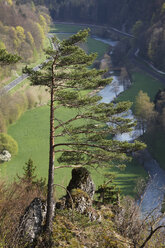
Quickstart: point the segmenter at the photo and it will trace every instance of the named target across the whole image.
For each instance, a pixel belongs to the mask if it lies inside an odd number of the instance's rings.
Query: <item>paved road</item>
[[[3,87],[0,91],[0,95],[4,94],[4,93],[8,92],[14,88],[14,87],[22,82],[29,77],[28,76],[27,74],[26,74],[24,74],[20,76],[11,82],[7,85]],[[116,29],[112,27],[110,27],[109,30],[112,30],[122,35],[130,37],[134,38],[133,37],[133,36],[129,34]],[[97,27],[101,27],[103,26],[88,24],[84,24],[84,26],[89,25],[87,26]],[[36,72],[37,71],[40,69],[41,64],[33,68]],[[50,40],[54,36],[51,34],[49,34],[47,35]],[[55,45],[52,41],[51,43],[54,50],[56,49],[56,47]],[[76,24],[74,23],[67,23],[71,25]],[[44,61],[46,62],[49,60]]]
[[[143,59],[136,56],[136,52],[134,51],[133,51],[129,58],[130,58],[130,61],[136,66],[140,69],[144,71],[150,75],[151,76],[158,80],[164,84],[165,84],[165,75],[158,71],[156,68],[154,69],[147,64],[144,63],[146,63]]]
[[[0,92],[0,94],[3,94],[10,91],[12,89],[17,85],[27,78],[28,76],[25,74],[24,74],[20,76],[4,87],[2,89]]]
[[[14,88],[14,87],[22,82],[29,77],[28,76],[27,74],[23,74],[11,82],[7,85],[3,87],[0,91],[0,95],[1,95],[8,92]],[[36,66],[32,69],[35,71],[41,70],[40,69],[40,68],[42,64]],[[48,34],[48,38],[50,39],[51,42],[51,38],[54,36],[52,34]],[[56,49],[55,45],[52,41],[51,43],[54,50]],[[49,61],[47,60],[49,59],[45,60],[45,62]]]
[[[164,195],[165,179],[165,174],[164,170],[161,169],[156,161],[152,159],[151,155],[149,153],[144,157],[147,158],[143,162],[144,166],[149,173],[151,178],[149,182],[145,191],[145,193],[142,198],[143,198],[141,208],[142,206],[142,211],[143,213],[147,213],[149,212],[159,205],[159,207]],[[135,64],[141,69],[145,71],[165,84],[165,80],[164,76],[157,72],[153,70],[148,66],[140,62],[137,58],[137,56],[136,51],[133,51],[132,55],[130,58],[134,64]],[[19,77],[6,86],[4,88],[5,91],[9,91],[28,77],[25,73],[23,75]],[[39,70],[41,65],[39,65],[32,69],[36,70],[35,71]],[[53,43],[52,45],[55,50],[56,48],[54,44]],[[49,34],[49,38],[53,37]]]
[[[0,91],[4,93],[4,92],[8,92],[12,89],[17,85],[19,84],[27,78],[28,78],[28,75],[27,74],[23,74],[17,78],[7,85],[3,87],[4,88]],[[41,65],[38,65],[32,69],[35,71],[38,71],[39,70]]]

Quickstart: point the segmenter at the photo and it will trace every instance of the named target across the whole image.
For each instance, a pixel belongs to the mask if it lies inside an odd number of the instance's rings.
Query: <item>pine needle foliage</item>
[[[17,62],[21,59],[18,55],[15,54],[11,54],[6,51],[6,49],[0,49],[0,66],[3,66],[16,63]]]
[[[36,188],[42,192],[44,194],[46,191],[46,180],[42,178],[38,179],[37,180],[36,167],[34,164],[32,159],[30,157],[29,160],[26,162],[24,167],[23,168],[24,172],[22,177],[18,176],[19,181],[25,185],[27,185],[28,186],[24,188],[28,191],[29,191]]]
[[[135,124],[131,120],[122,117],[122,114],[130,108],[131,103],[125,102],[115,104],[111,103],[100,103],[101,97],[95,94],[91,94],[93,91],[110,83],[111,79],[102,77],[106,71],[97,69],[91,67],[96,58],[96,54],[87,55],[84,50],[78,45],[85,41],[90,30],[83,30],[72,36],[68,40],[60,41],[53,37],[54,48],[47,51],[48,57],[48,61],[42,65],[41,70],[36,72],[29,68],[25,67],[24,72],[29,74],[33,85],[38,85],[47,86],[50,91],[50,143],[49,166],[48,193],[48,197],[47,202],[48,206],[46,226],[50,230],[52,225],[53,205],[53,195],[54,173],[54,169],[68,167],[75,168],[85,166],[109,166],[117,163],[122,165],[124,160],[128,159],[132,152],[143,148],[144,144],[136,141],[132,143],[116,141],[113,138],[116,134],[131,131]],[[73,109],[73,115],[68,118],[59,119],[55,112],[61,108]],[[55,156],[61,165],[54,165]],[[106,139],[110,134],[113,139]]]

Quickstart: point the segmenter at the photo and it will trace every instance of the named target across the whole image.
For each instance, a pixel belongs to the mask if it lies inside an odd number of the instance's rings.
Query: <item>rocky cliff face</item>
[[[29,243],[32,243],[40,232],[42,231],[43,223],[44,220],[46,216],[46,205],[41,199],[37,198],[35,198],[30,204],[25,211],[25,212],[20,221],[19,229],[21,230],[20,235],[22,237]]]
[[[80,189],[85,192],[87,193],[91,200],[92,200],[95,192],[95,187],[94,183],[91,178],[90,175],[89,171],[85,168],[82,167],[82,168],[73,169],[72,172],[72,177],[70,182],[67,188],[67,189],[70,193],[73,189]]]
[[[63,209],[66,208],[73,208],[79,213],[88,215],[91,220],[95,220],[101,218],[92,207],[92,201],[95,191],[95,187],[88,170],[84,168],[72,169],[72,178],[67,188],[67,194],[63,197],[61,201],[57,203],[57,208]],[[40,234],[43,228],[43,224],[46,216],[46,205],[40,198],[35,198],[27,208],[25,212],[20,221],[19,229],[21,230],[21,236],[28,242],[32,243],[36,238],[38,234]]]
[[[92,206],[93,197],[95,192],[95,186],[93,180],[91,179],[89,171],[85,168],[81,168],[73,169],[72,172],[72,177],[67,188],[67,192],[66,196],[62,197],[61,201],[56,203],[56,207],[60,209],[71,208],[71,209],[76,211],[81,214],[88,216],[91,221],[95,221],[96,220],[101,221],[101,216],[96,212]]]
[[[116,225],[114,212],[109,204],[106,206],[101,204],[98,209],[93,207],[93,198],[95,190],[95,187],[88,171],[84,168],[81,168],[72,170],[72,177],[66,191],[67,193],[56,205],[55,209],[56,213],[53,222],[53,226],[51,242],[51,248],[60,247],[79,247],[94,248],[98,247],[129,248],[133,247],[132,245],[132,241],[124,237],[116,231],[118,227]],[[41,248],[50,247],[47,240],[42,232],[46,213],[46,205],[41,199],[35,198],[27,208],[23,216],[20,221],[19,229],[21,230],[20,240],[21,245],[26,243],[31,248]]]

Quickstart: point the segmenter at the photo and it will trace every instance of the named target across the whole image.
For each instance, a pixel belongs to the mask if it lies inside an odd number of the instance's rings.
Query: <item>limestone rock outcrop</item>
[[[20,221],[19,229],[21,230],[21,237],[23,237],[23,239],[29,243],[32,243],[40,232],[42,231],[42,225],[46,215],[46,204],[39,198],[35,198],[26,209],[25,212]]]
[[[91,178],[89,171],[86,168],[82,167],[81,168],[77,168],[72,170],[72,177],[70,182],[67,188],[68,191],[71,192],[73,188],[74,189],[80,189],[87,193],[91,200],[92,200],[95,192],[95,187],[94,183]]]
[[[67,195],[60,199],[62,200],[56,204],[56,207],[62,209],[67,208],[71,208],[80,213],[80,214],[84,214],[88,216],[91,221],[100,220],[101,216],[96,212],[92,206],[92,202],[95,191],[95,187],[94,183],[91,178],[90,175],[89,171],[85,168],[81,167],[83,168],[77,168],[72,170],[72,177],[67,188]]]

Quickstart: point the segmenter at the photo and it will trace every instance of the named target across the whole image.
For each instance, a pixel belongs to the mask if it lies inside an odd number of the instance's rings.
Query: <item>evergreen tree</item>
[[[128,159],[132,152],[144,148],[143,144],[139,142],[132,143],[116,141],[113,138],[115,134],[130,131],[135,124],[130,120],[121,117],[121,114],[130,108],[130,103],[124,102],[115,104],[111,103],[100,103],[101,98],[90,91],[109,84],[111,80],[101,78],[105,71],[101,70],[91,69],[91,66],[96,57],[96,53],[88,55],[80,48],[79,44],[85,41],[88,35],[88,30],[83,30],[72,36],[68,39],[60,42],[55,37],[53,40],[56,50],[48,49],[47,54],[51,56],[49,61],[43,65],[41,70],[36,72],[29,68],[25,68],[24,72],[29,74],[33,85],[40,85],[47,86],[50,91],[50,142],[49,165],[48,191],[47,198],[47,207],[46,230],[51,231],[52,227],[53,208],[54,176],[54,169],[68,167],[75,168],[85,166],[110,166],[114,164],[118,161],[118,164],[122,164],[124,160]],[[61,114],[65,108],[71,113],[70,117],[62,116],[61,120],[58,116],[59,110]],[[61,165],[54,165],[56,159]],[[106,125],[107,121],[112,125]],[[112,138],[107,139],[108,136]]]
[[[39,190],[43,193],[45,193],[46,189],[46,181],[45,177],[44,180],[42,177],[38,179],[36,173],[36,165],[35,167],[33,161],[31,158],[27,161],[29,162],[26,162],[24,167],[23,168],[24,172],[22,177],[18,176],[18,178],[21,182],[22,183],[28,184],[27,185],[26,190],[28,191],[32,189],[33,188],[38,188],[38,190]]]
[[[103,184],[98,186],[98,188],[95,192],[97,195],[98,200],[103,204],[111,204],[116,205],[120,204],[120,191],[119,189],[114,183],[115,176],[113,174],[110,173],[106,174],[103,176],[109,180],[104,182]]]
[[[33,164],[33,160],[31,159],[29,159],[27,163],[26,161],[25,165],[27,166],[23,167],[24,172],[23,177],[24,180],[30,183],[32,183],[35,179],[36,181],[36,177],[35,172],[36,168]]]
[[[16,63],[17,62],[21,59],[20,57],[14,54],[11,54],[6,51],[6,49],[0,49],[0,66],[2,66]]]

